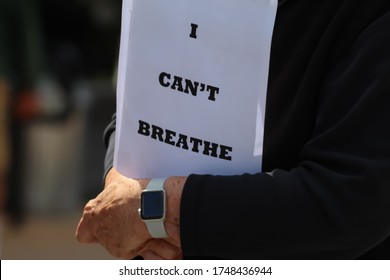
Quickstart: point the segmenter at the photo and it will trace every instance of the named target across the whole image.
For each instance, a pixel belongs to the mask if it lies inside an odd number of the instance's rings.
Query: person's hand
[[[136,180],[130,179],[120,174],[113,168],[108,174],[106,178],[106,187],[96,198],[88,202],[84,209],[84,211],[76,232],[76,238],[82,243],[92,243],[97,242],[104,246],[109,253],[119,258],[130,259],[140,255],[146,259],[178,259],[182,258],[182,254],[180,246],[180,242],[177,207],[179,201],[177,197],[181,194],[181,188],[176,184],[184,182],[182,178],[172,178],[170,186],[168,189],[174,187],[168,203],[172,204],[175,207],[168,207],[166,215],[171,217],[170,221],[165,222],[166,229],[169,236],[167,239],[152,239],[144,223],[140,218],[138,213],[140,194],[143,189],[145,189],[149,180]]]
[[[137,248],[142,245],[151,238],[145,226],[138,216],[138,207],[140,194],[143,188],[142,185],[147,182],[133,180],[125,177],[118,173],[115,180],[112,180],[96,198],[89,201],[86,205],[81,219],[76,232],[76,236],[79,242],[84,243],[88,243],[99,242],[111,254],[116,257],[128,259],[134,258],[137,254]]]

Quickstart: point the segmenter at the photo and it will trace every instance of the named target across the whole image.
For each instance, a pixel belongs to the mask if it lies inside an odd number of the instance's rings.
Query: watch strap
[[[165,229],[164,222],[165,218],[160,220],[144,220],[145,223],[150,234],[153,238],[167,238],[168,236]],[[164,183],[166,179],[167,178],[154,178],[149,182],[146,188],[147,191],[154,190],[164,190]],[[164,210],[165,208],[165,200],[164,202]]]
[[[164,183],[166,179],[167,178],[154,178],[150,180],[146,188],[146,190],[164,190]]]
[[[152,221],[154,220],[150,220],[148,221],[144,221],[147,227],[150,234],[153,238],[167,238],[168,236],[168,234],[166,232],[164,224],[164,220]]]

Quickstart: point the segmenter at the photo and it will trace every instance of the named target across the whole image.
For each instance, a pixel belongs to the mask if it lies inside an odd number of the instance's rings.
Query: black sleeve
[[[181,239],[184,255],[189,258],[266,259],[340,259],[357,257],[385,239],[390,233],[390,51],[390,14],[388,13],[373,23],[360,34],[347,53],[328,74],[318,93],[315,124],[312,135],[300,152],[299,164],[288,170],[276,169],[268,173],[227,176],[190,175],[184,189],[181,205]]]

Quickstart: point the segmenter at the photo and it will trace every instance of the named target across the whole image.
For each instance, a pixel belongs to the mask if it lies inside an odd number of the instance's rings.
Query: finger
[[[122,255],[121,256],[122,259],[126,259],[129,260],[134,259],[138,256],[140,255],[133,250],[129,252],[127,252]]]
[[[141,254],[140,254],[144,259],[145,260],[165,260],[164,258],[151,251],[145,251]]]
[[[155,239],[155,240],[150,241],[143,251],[141,251],[141,255],[145,252],[149,251],[159,256],[163,259],[168,259],[172,260],[175,259],[179,259],[182,257],[182,253],[181,249],[175,246],[164,240],[160,239],[159,240]]]

